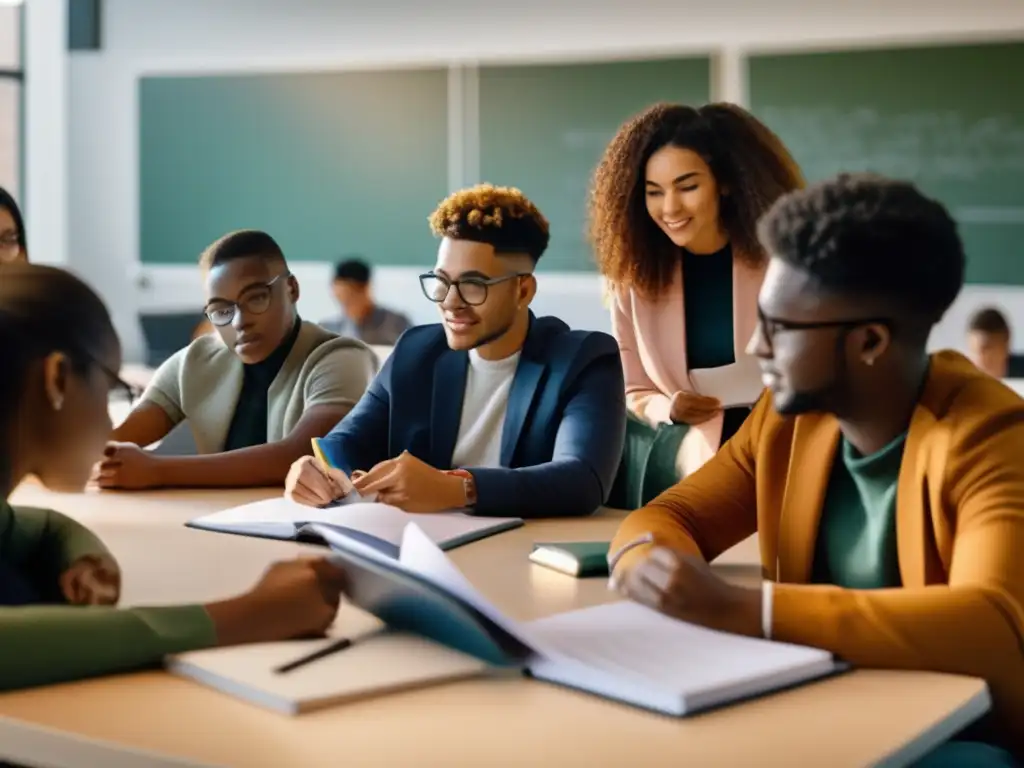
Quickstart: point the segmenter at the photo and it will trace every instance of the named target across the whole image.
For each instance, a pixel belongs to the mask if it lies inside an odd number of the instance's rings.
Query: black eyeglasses
[[[487,299],[489,287],[515,278],[529,276],[529,272],[516,272],[493,278],[487,278],[474,276],[452,280],[433,273],[424,274],[419,277],[421,288],[426,298],[435,303],[440,303],[444,302],[453,286],[464,303],[470,306],[478,306],[484,303]]]
[[[241,310],[249,314],[258,315],[265,313],[271,307],[273,286],[283,277],[290,277],[291,272],[285,272],[278,275],[268,282],[250,287],[236,303],[223,300],[215,300],[209,303],[203,312],[213,325],[221,327],[231,324],[235,318],[238,311]]]
[[[883,325],[891,330],[893,323],[890,318],[867,318],[806,322],[786,320],[769,316],[758,306],[758,317],[762,333],[769,350],[773,349],[774,338],[777,333],[802,330],[810,330],[830,328],[839,328],[849,330],[861,326],[875,324]]]
[[[125,399],[130,405],[142,397],[143,389],[124,380],[114,371],[85,349],[76,345],[75,352],[85,358],[91,364],[97,367],[110,381],[111,392],[117,392],[119,397]]]

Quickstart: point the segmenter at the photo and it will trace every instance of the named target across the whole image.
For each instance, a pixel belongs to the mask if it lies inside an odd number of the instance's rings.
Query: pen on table
[[[279,674],[286,673],[320,659],[346,649],[353,644],[351,638],[341,638],[334,642],[326,645],[315,651],[276,668],[274,672]]]

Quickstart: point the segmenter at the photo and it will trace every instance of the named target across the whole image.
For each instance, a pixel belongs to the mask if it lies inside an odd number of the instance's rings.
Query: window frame
[[[17,199],[23,199],[23,192],[26,184],[25,171],[24,139],[25,131],[25,86],[24,59],[24,34],[25,12],[24,4],[14,5],[15,23],[15,43],[18,55],[17,67],[0,66],[0,82],[15,82],[17,93],[17,117],[14,135],[15,149],[14,154],[16,167],[15,182],[8,190]]]

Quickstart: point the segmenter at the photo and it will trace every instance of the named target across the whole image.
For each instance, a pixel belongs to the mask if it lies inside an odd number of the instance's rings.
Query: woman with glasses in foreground
[[[342,574],[324,559],[298,560],[274,564],[252,590],[241,596],[216,603],[121,610],[111,607],[118,601],[121,581],[118,566],[99,538],[78,523],[54,511],[11,507],[6,500],[15,487],[30,473],[53,491],[80,491],[109,434],[108,398],[112,389],[127,386],[115,376],[121,362],[119,342],[101,300],[84,284],[64,271],[43,266],[7,265],[0,281],[0,346],[4,351],[4,374],[0,379],[0,648],[0,690],[40,685],[158,664],[164,655],[209,646],[281,640],[324,632],[333,621],[339,601]]]
[[[217,333],[200,336],[162,365],[136,407],[115,431],[97,472],[97,483],[105,488],[280,486],[292,462],[310,451],[311,438],[323,436],[343,418],[364,393],[378,366],[375,354],[359,341],[340,337],[298,317],[296,306],[300,288],[275,240],[261,231],[238,231],[223,237],[208,248],[200,261],[206,278],[206,316]],[[161,456],[142,449],[164,438],[177,425],[187,420],[199,456]]]

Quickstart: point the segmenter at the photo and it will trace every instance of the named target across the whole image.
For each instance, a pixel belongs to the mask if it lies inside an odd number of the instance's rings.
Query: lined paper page
[[[832,662],[831,654],[821,650],[722,633],[672,619],[630,600],[561,614],[529,623],[527,627],[532,637],[553,664],[566,660],[609,673],[681,693],[724,687],[740,680],[773,675],[790,668]]]

